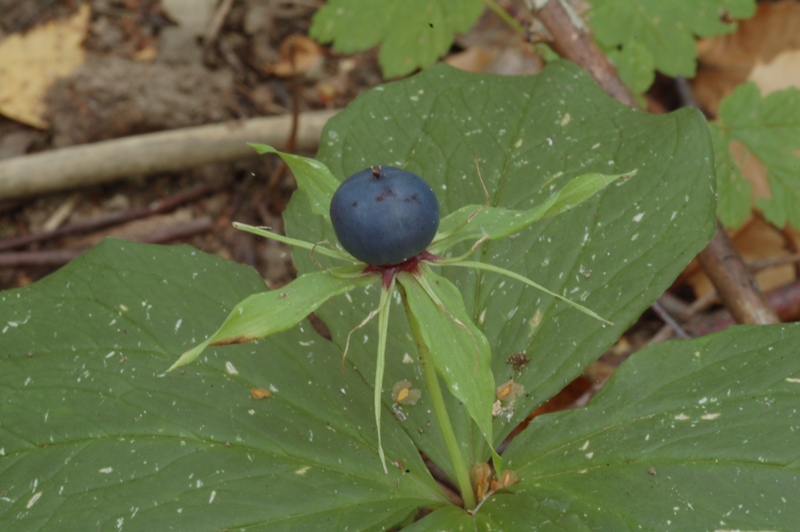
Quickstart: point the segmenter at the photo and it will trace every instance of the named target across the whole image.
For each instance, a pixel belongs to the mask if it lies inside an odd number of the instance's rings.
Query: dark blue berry
[[[434,238],[439,224],[439,207],[437,199],[431,188],[420,176],[392,166],[386,166],[372,167],[356,173],[343,181],[332,198],[330,209],[331,220],[339,242],[354,257],[368,264],[381,266],[398,264],[424,251]]]

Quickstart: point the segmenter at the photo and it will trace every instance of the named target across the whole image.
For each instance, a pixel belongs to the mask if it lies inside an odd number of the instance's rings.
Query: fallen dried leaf
[[[496,392],[497,399],[498,399],[506,403],[512,403],[524,393],[524,385],[514,382],[513,377],[503,384],[497,387]]]
[[[737,86],[746,81],[755,81],[763,94],[797,84],[800,79],[797,72],[800,59],[794,50],[800,49],[800,3],[792,0],[774,2],[760,2],[754,17],[740,22],[736,33],[698,41],[699,67],[693,86],[696,98],[701,105],[716,114],[720,101]]]
[[[281,59],[278,63],[265,67],[267,72],[280,77],[289,77],[305,73],[321,63],[322,59],[322,53],[318,44],[313,40],[303,35],[296,34],[288,37],[280,45]]]
[[[255,400],[259,400],[272,397],[272,392],[266,389],[260,388],[252,388],[250,391],[251,397]]]
[[[42,118],[45,110],[43,100],[48,89],[56,79],[69,75],[74,68],[85,62],[85,52],[81,46],[87,32],[90,15],[90,8],[87,2],[81,5],[76,14],[66,20],[52,21],[34,28],[25,34],[13,34],[0,42],[0,77],[3,81],[0,85],[0,113],[10,118],[41,129],[49,128],[49,124]]]
[[[392,399],[397,403],[405,405],[415,405],[421,396],[421,390],[412,388],[412,383],[406,380],[402,380],[393,385],[392,395]]]

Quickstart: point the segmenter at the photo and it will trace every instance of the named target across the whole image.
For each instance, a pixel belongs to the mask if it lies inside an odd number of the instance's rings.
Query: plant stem
[[[507,12],[503,9],[493,0],[484,0],[484,3],[515,31],[523,36],[526,30]]]
[[[428,350],[421,337],[419,330],[419,325],[408,310],[405,293],[401,291],[404,303],[406,308],[410,326],[422,364],[423,372],[431,402],[449,455],[456,475],[456,482],[460,490],[466,509],[472,509],[476,506],[476,502],[470,479],[469,471],[448,415],[435,367],[430,359]]]

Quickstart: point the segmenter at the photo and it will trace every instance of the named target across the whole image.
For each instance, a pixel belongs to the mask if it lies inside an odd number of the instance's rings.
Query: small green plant
[[[300,184],[285,214],[287,236],[267,235],[291,243],[299,278],[289,286],[269,292],[255,271],[186,246],[166,247],[107,240],[66,267],[31,286],[0,294],[0,528],[18,531],[103,530],[406,530],[412,532],[450,530],[795,530],[800,514],[790,497],[800,489],[799,358],[793,355],[800,337],[798,326],[738,327],[716,336],[652,346],[627,361],[586,408],[537,417],[496,459],[497,450],[526,416],[584,370],[666,289],[715,231],[713,146],[703,116],[691,109],[656,117],[614,103],[579,67],[557,61],[538,76],[516,78],[469,74],[441,66],[364,93],[326,126],[316,160],[283,154]],[[344,178],[379,161],[424,177],[437,197],[442,218],[437,235],[417,264],[420,273],[396,272],[394,296],[384,287],[382,271],[372,271],[337,247],[328,203]],[[465,504],[457,504],[436,484],[421,454],[454,479]],[[327,325],[333,340],[323,339],[303,318],[312,310]],[[598,175],[619,175],[636,168],[636,177],[611,183]],[[613,326],[564,303],[567,299],[593,311]],[[491,202],[476,178],[476,158]],[[567,204],[573,207],[555,216],[540,216]],[[531,289],[532,278],[553,293]],[[566,198],[580,189],[582,202]]]
[[[621,177],[627,179],[636,172],[623,175],[584,174],[573,179],[541,204],[526,211],[498,208],[487,205],[465,205],[442,220],[439,233],[438,204],[430,187],[419,176],[394,168],[372,167],[355,174],[340,186],[328,169],[316,161],[280,152],[267,145],[253,145],[261,153],[278,153],[291,168],[301,189],[311,196],[314,210],[329,213],[344,248],[297,240],[244,224],[234,224],[237,228],[349,263],[345,266],[302,275],[283,289],[251,296],[235,307],[223,325],[205,341],[183,354],[171,370],[195,360],[206,347],[254,341],[296,325],[329,298],[375,282],[381,285],[379,306],[348,334],[348,338],[377,315],[379,320],[377,366],[374,382],[374,405],[378,439],[378,450],[384,471],[388,473],[380,433],[383,383],[390,302],[398,288],[414,338],[430,398],[466,507],[471,510],[476,504],[470,481],[471,464],[463,457],[437,380],[442,377],[451,393],[463,403],[489,446],[497,473],[502,476],[502,462],[493,449],[492,420],[495,386],[491,370],[491,350],[487,339],[466,313],[465,304],[454,284],[433,272],[432,266],[458,266],[498,273],[537,289],[601,321],[611,324],[590,310],[559,295],[514,272],[469,258],[482,243],[519,233],[538,220],[567,212]],[[475,240],[470,250],[460,257],[447,257],[447,250],[466,240]],[[361,219],[363,210],[370,219]],[[402,233],[410,231],[410,241]],[[361,262],[348,251],[360,256]]]

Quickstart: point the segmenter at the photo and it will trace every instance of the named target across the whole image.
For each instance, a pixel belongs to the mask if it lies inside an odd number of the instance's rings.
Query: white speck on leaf
[[[296,474],[301,476],[306,474],[309,469],[310,471],[310,466],[305,466],[295,471],[295,475]]]
[[[234,367],[232,363],[228,361],[227,360],[225,364],[227,372],[232,375],[238,375],[238,370]]]
[[[42,495],[43,491],[39,491],[33,495],[26,505],[26,508],[29,509],[39,500]]]
[[[113,468],[111,467],[107,467],[99,470],[99,472],[106,474],[113,472]]]

